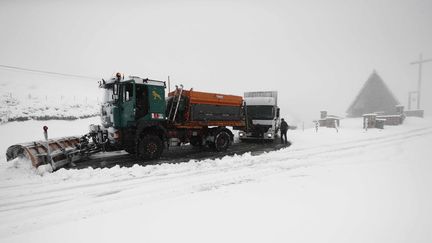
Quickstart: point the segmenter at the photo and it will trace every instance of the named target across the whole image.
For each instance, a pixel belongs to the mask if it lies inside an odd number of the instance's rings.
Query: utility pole
[[[423,57],[421,53],[418,61],[411,62],[412,65],[419,65],[419,75],[418,79],[417,94],[417,110],[421,109],[420,108],[421,89],[422,69],[422,64],[428,62],[432,62],[432,59],[427,59],[423,60]]]

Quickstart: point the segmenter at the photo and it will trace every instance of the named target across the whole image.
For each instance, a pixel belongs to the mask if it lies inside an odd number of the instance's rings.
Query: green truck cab
[[[107,134],[107,140],[105,143],[110,150],[116,150],[123,149],[130,153],[135,154],[138,147],[143,147],[138,143],[149,140],[157,141],[148,148],[153,152],[155,156],[159,156],[163,149],[163,143],[166,139],[165,134],[166,121],[165,116],[166,112],[165,89],[165,82],[134,77],[130,77],[126,80],[117,77],[112,79],[108,82],[104,81],[100,82],[100,87],[104,89],[104,98],[101,115],[103,129]],[[154,156],[150,155],[150,159]]]
[[[127,128],[132,126],[136,126],[139,121],[157,121],[164,120],[166,107],[165,100],[165,90],[164,86],[159,86],[146,83],[138,83],[133,79],[118,84],[119,95],[118,96],[116,113],[114,115],[114,126],[116,128]]]

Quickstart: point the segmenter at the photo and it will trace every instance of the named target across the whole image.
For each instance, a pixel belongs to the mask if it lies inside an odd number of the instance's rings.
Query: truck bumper
[[[250,133],[243,132],[239,132],[239,139],[242,140],[274,140],[275,138],[275,134],[271,133],[265,133],[261,135],[257,135]]]

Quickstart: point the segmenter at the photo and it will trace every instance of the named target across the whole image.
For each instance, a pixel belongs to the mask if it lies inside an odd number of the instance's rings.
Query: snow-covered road
[[[316,133],[311,130],[289,132],[294,143],[292,147],[278,151],[255,156],[247,154],[214,160],[192,161],[179,164],[167,164],[104,169],[60,170],[42,177],[37,175],[22,161],[0,165],[0,242],[22,242],[31,240],[35,242],[128,241],[169,242],[175,241],[202,242],[237,242],[241,241],[270,242],[431,242],[432,214],[432,170],[431,157],[432,127],[429,120],[408,119],[404,126],[387,128],[381,131],[377,130],[361,131],[361,120],[349,119],[344,121],[339,133],[329,129],[323,129]]]

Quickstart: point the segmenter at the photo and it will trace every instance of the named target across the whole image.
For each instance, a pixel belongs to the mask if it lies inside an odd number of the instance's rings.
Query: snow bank
[[[25,158],[18,157],[6,163],[0,167],[2,170],[1,174],[4,180],[14,180],[18,178],[25,178],[29,179],[36,175],[43,176],[53,172],[51,165],[42,165],[37,168],[34,168],[31,163],[31,161]]]

